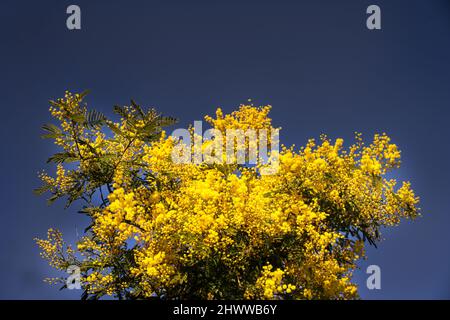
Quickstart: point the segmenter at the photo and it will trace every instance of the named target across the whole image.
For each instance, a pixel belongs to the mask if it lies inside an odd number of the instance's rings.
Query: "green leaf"
[[[126,119],[129,119],[129,115],[127,111],[126,111],[124,107],[118,106],[117,105],[113,107],[113,111],[117,114]]]
[[[79,160],[76,154],[69,152],[60,152],[62,153],[57,153],[50,157],[47,161],[47,163],[53,162],[59,164],[65,162],[73,162]]]
[[[60,198],[60,195],[54,194],[56,195],[54,195],[47,200],[47,203],[50,205],[51,204],[59,198]]]
[[[41,195],[48,191],[52,188],[52,185],[46,184],[43,185],[33,190],[33,193],[37,195]]]
[[[106,124],[110,130],[111,129],[115,134],[122,136],[126,136],[124,134],[114,123],[110,122],[106,122]]]
[[[63,134],[60,128],[53,124],[46,124],[42,126],[42,129],[47,132],[47,133],[41,136],[43,138],[55,138],[63,136]]]
[[[105,123],[106,119],[106,118],[102,113],[95,110],[91,110],[85,114],[85,125],[92,128],[97,127]]]
[[[83,124],[86,123],[86,119],[84,114],[80,113],[74,113],[76,114],[71,114],[69,117],[71,120],[79,124]]]
[[[141,117],[142,119],[145,118],[145,114],[141,107],[132,99],[131,98],[131,102],[132,106],[138,113]]]
[[[83,100],[90,92],[90,90],[85,90],[79,94],[80,96],[80,100]]]
[[[46,124],[42,126],[42,130],[43,129],[48,132],[55,133],[60,133],[61,131],[61,129],[57,126],[53,124],[49,123],[51,124]]]
[[[162,127],[166,126],[170,126],[176,124],[178,121],[178,119],[171,117],[163,116],[159,116],[157,122],[158,126]]]

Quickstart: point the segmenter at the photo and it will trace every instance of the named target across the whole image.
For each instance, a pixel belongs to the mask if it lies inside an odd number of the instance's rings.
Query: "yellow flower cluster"
[[[261,276],[257,279],[255,287],[250,287],[247,291],[245,295],[246,299],[279,299],[283,296],[287,296],[297,289],[296,286],[290,283],[285,283],[284,277],[287,273],[279,268],[273,270],[272,264],[268,264],[263,266]]]
[[[240,129],[244,130],[249,129],[257,130],[262,129],[272,129],[271,120],[268,115],[272,106],[255,107],[251,105],[241,105],[240,109],[224,116],[222,109],[218,108],[216,111],[216,120],[210,116],[205,116],[205,120],[211,124],[216,129],[220,130],[224,135],[227,129]]]
[[[70,265],[69,261],[73,256],[74,253],[72,248],[64,243],[61,232],[55,229],[49,229],[47,233],[47,239],[35,239],[37,243],[42,250],[40,254],[43,258],[47,260],[52,267],[60,270],[64,270]]]
[[[103,275],[102,273],[98,272],[93,272],[81,281],[85,283],[85,285],[89,287],[90,292],[94,293],[100,291],[104,290],[106,294],[111,295],[115,293],[116,287],[115,289],[114,277],[110,274]]]
[[[400,152],[387,135],[376,135],[370,145],[365,146],[360,135],[356,134],[356,143],[345,149],[343,139],[332,140],[323,135],[319,143],[312,139],[300,150],[283,147],[279,154],[279,171],[273,175],[260,175],[261,166],[213,165],[173,162],[171,156],[177,142],[163,132],[158,139],[148,142],[140,138],[139,128],[145,128],[144,123],[123,118],[116,126],[122,133],[114,132],[111,138],[98,131],[82,134],[92,143],[78,149],[82,156],[79,169],[71,171],[70,183],[62,166],[58,166],[57,179],[43,175],[44,182],[68,190],[77,172],[94,177],[88,183],[101,188],[105,174],[111,177],[109,194],[100,206],[93,206],[86,211],[93,220],[88,233],[77,245],[84,258],[82,264],[92,273],[86,274],[85,281],[92,292],[146,298],[156,296],[170,298],[239,299],[243,298],[286,299],[349,299],[357,297],[357,288],[350,280],[357,261],[364,256],[364,241],[373,244],[380,239],[380,226],[397,225],[401,218],[413,218],[418,215],[418,200],[407,181],[398,189],[395,180],[387,180],[384,175],[400,165]],[[269,116],[270,106],[260,107],[245,105],[229,115],[224,115],[221,109],[216,110],[216,118],[206,117],[213,127],[225,133],[228,128],[273,129]],[[62,262],[53,254],[60,249],[59,236],[52,233],[49,240],[38,240],[44,255],[57,268]],[[52,114],[61,121],[65,130],[71,129],[63,111],[52,109]],[[67,149],[77,153],[76,142],[64,142]],[[78,97],[69,95],[67,106]]]

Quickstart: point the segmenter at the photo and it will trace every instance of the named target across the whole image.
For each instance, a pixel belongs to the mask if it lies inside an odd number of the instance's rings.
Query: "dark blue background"
[[[77,298],[81,292],[59,290],[42,282],[43,277],[56,275],[39,256],[32,237],[44,236],[48,227],[59,227],[71,242],[82,232],[86,222],[73,208],[64,211],[62,202],[48,207],[44,198],[34,196],[31,190],[39,185],[37,171],[45,167],[45,160],[55,149],[51,142],[40,138],[42,124],[50,121],[47,99],[61,97],[66,89],[74,91],[93,90],[88,99],[90,106],[109,114],[113,104],[127,104],[130,98],[182,119],[182,127],[221,106],[228,112],[251,97],[256,104],[272,104],[274,124],[283,126],[282,143],[302,145],[310,138],[326,133],[333,137],[352,138],[354,131],[360,131],[369,139],[374,132],[387,132],[403,151],[403,165],[398,174],[401,179],[410,179],[416,192],[421,196],[422,218],[384,232],[386,240],[376,249],[368,249],[368,260],[362,262],[356,277],[363,298],[450,298],[449,170],[450,36],[450,1],[439,0],[407,1],[223,1],[2,1],[0,5],[1,135],[2,139],[1,184],[0,298]],[[382,290],[369,291],[365,287],[365,267],[370,264],[380,265],[382,272]],[[376,3],[382,8],[382,31],[370,31],[365,27],[366,7]],[[82,31],[69,31],[66,27],[66,6],[77,3],[82,9]]]

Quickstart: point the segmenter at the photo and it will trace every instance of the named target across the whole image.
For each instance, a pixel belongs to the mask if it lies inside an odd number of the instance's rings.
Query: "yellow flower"
[[[345,149],[343,139],[337,138],[334,143],[324,135],[317,141],[310,138],[304,148],[284,147],[279,151],[280,170],[275,175],[261,175],[261,156],[256,166],[238,166],[235,162],[210,165],[194,163],[174,163],[171,155],[178,142],[163,131],[148,135],[147,117],[156,120],[158,113],[145,113],[134,106],[121,108],[121,120],[116,122],[109,121],[107,127],[112,131],[107,134],[98,127],[75,125],[74,115],[84,115],[87,111],[81,96],[67,93],[65,98],[58,100],[50,110],[61,125],[55,143],[77,160],[68,167],[65,162],[57,165],[55,178],[45,173],[40,174],[44,187],[56,197],[72,196],[77,199],[85,198],[89,203],[83,209],[91,221],[86,233],[78,242],[76,247],[83,258],[78,261],[73,249],[65,245],[59,232],[50,229],[46,240],[37,240],[43,255],[53,267],[63,270],[74,261],[82,267],[84,284],[91,294],[124,295],[142,299],[157,296],[172,299],[178,298],[317,299],[352,299],[357,297],[357,287],[350,281],[358,259],[364,256],[364,242],[349,234],[348,229],[374,241],[380,240],[380,227],[398,224],[402,218],[415,218],[418,214],[418,200],[408,181],[397,187],[397,181],[386,179],[386,174],[400,165],[400,152],[386,134],[375,135],[370,145],[363,144],[361,134],[356,134],[356,143]],[[227,129],[273,129],[268,106],[257,107],[247,103],[228,115],[218,108],[214,117],[204,117],[212,126],[225,134]],[[207,148],[209,142],[205,141],[201,148]]]

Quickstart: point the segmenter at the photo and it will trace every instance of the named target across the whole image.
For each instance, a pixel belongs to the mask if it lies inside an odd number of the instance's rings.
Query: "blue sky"
[[[55,274],[39,256],[32,238],[45,235],[48,227],[59,227],[72,242],[81,233],[87,221],[72,208],[63,211],[63,202],[48,207],[44,198],[32,195],[32,189],[38,186],[37,171],[47,167],[44,162],[55,149],[51,143],[40,138],[40,126],[50,120],[47,99],[61,97],[67,88],[73,91],[92,90],[87,102],[92,107],[109,114],[113,104],[127,104],[130,98],[179,118],[183,127],[222,106],[228,112],[250,97],[256,104],[271,104],[274,123],[283,127],[280,138],[283,143],[300,145],[322,133],[350,140],[356,130],[369,139],[375,132],[387,132],[402,150],[403,166],[398,172],[399,180],[408,178],[421,198],[422,218],[384,231],[385,240],[377,249],[371,248],[355,277],[364,299],[411,299],[450,298],[450,234],[448,149],[450,104],[450,3],[444,0],[376,1],[353,0],[343,1],[100,1],[18,1],[3,0],[0,12],[1,48],[0,52],[2,125],[0,129],[4,147],[2,153],[1,211],[0,272],[3,276],[0,299],[46,299],[79,298],[79,291],[59,291],[41,281]],[[365,268],[371,264],[380,265],[382,272],[382,289],[369,291],[365,287]],[[82,12],[82,30],[69,32],[66,27],[66,6],[78,3]],[[369,4],[378,4],[382,11],[382,30],[370,31],[365,27],[366,9]]]

